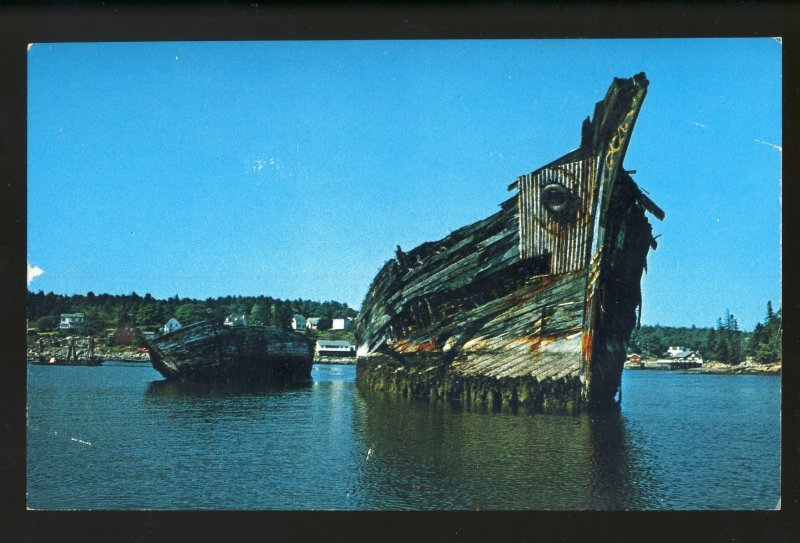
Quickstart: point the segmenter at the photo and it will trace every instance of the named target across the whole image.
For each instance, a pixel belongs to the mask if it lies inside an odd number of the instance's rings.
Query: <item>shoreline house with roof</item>
[[[315,356],[354,357],[356,354],[355,346],[344,340],[326,340],[322,339],[316,341],[315,348]]]
[[[69,313],[67,314],[61,314],[60,317],[59,329],[65,330],[66,329],[73,329],[80,328],[84,323],[85,317],[85,313]]]
[[[703,362],[702,356],[696,351],[686,349],[684,350],[667,351],[670,353],[670,359],[675,363],[695,367],[702,366]]]
[[[691,350],[686,347],[680,346],[671,346],[667,349],[666,356],[673,359],[676,354],[683,353]]]
[[[175,318],[171,318],[163,327],[163,333],[169,333],[177,330],[181,328],[181,324]]]
[[[660,358],[654,361],[642,361],[641,365],[645,369],[665,369],[670,370],[696,368],[703,366],[703,359],[699,352],[679,347],[670,347],[667,352],[666,358]]]
[[[117,325],[114,330],[109,336],[109,344],[117,346],[122,345],[131,345],[136,343],[140,337],[140,332],[134,324],[130,322],[124,322]]]
[[[306,319],[306,329],[312,330],[316,330],[318,329],[319,321],[322,319],[320,318],[313,317],[311,318]]]
[[[224,326],[248,326],[247,320],[245,315],[237,315],[231,314],[226,317],[223,323]]]
[[[351,323],[352,319],[350,318],[332,318],[332,323],[331,330],[346,330],[350,328]]]
[[[300,314],[295,314],[292,318],[291,327],[295,330],[302,330],[306,329],[306,320],[304,316]]]

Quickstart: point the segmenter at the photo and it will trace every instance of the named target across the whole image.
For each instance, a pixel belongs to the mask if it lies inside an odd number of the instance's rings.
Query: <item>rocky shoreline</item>
[[[43,363],[47,363],[54,360],[60,361],[68,359],[70,342],[74,339],[75,353],[79,362],[89,362],[89,338],[84,336],[44,336],[29,337],[27,343],[27,360]],[[136,346],[118,346],[110,347],[95,340],[94,351],[94,359],[100,361],[116,361],[149,362],[150,358],[147,352],[139,352]]]
[[[688,373],[720,374],[731,375],[782,375],[782,363],[760,364],[749,360],[736,365],[731,365],[713,361],[705,362],[702,367],[679,370]],[[58,336],[41,336],[37,337],[29,337],[27,343],[27,360],[32,361],[47,362],[53,359],[62,360],[66,358],[69,347],[70,337]],[[135,346],[108,346],[95,341],[94,354],[96,360],[105,361],[121,361],[142,362],[146,363],[150,361],[148,353],[139,351]],[[356,365],[356,357],[338,357],[322,356],[314,359],[314,363],[331,364]],[[88,346],[89,338],[82,336],[74,336],[76,349],[79,360],[86,359],[89,350]],[[399,376],[395,375],[394,380]]]
[[[755,363],[751,361],[746,361],[736,365],[732,365],[712,361],[706,362],[701,367],[682,370],[688,373],[695,373],[737,375],[781,375],[782,369],[782,363],[764,364]]]
[[[69,353],[70,337],[74,339],[76,352],[79,362],[88,363],[89,347],[89,338],[85,336],[50,336],[29,337],[27,343],[27,360],[39,363],[48,363],[52,360],[64,361]],[[150,358],[147,352],[141,352],[134,346],[108,346],[95,341],[94,352],[94,359],[100,361],[125,361],[150,363]],[[314,359],[314,363],[345,365],[356,365],[356,357],[324,356],[319,356]]]

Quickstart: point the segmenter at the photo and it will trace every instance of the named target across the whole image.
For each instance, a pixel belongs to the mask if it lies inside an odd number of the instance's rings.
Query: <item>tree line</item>
[[[642,326],[633,331],[629,345],[629,351],[648,357],[663,356],[670,346],[683,347],[700,353],[704,359],[739,365],[745,358],[750,358],[759,363],[772,363],[782,359],[782,323],[781,310],[773,311],[771,300],[767,305],[766,317],[763,323],[758,323],[752,333],[740,330],[736,317],[727,309],[724,316],[719,318],[715,327],[695,327]]]
[[[58,329],[61,313],[84,313],[83,333],[95,335],[123,324],[132,324],[144,330],[155,330],[161,327],[171,318],[176,318],[183,326],[204,320],[223,321],[228,315],[244,315],[249,322],[270,325],[288,329],[295,314],[321,318],[320,328],[329,328],[334,318],[354,318],[357,312],[346,304],[335,301],[322,302],[300,299],[286,300],[265,296],[229,296],[204,299],[182,298],[177,295],[166,299],[158,299],[148,293],[143,296],[133,293],[126,295],[97,294],[90,292],[85,295],[62,295],[40,291],[36,293],[27,292],[27,310],[28,326],[41,331]]]
[[[756,361],[762,363],[770,363],[782,360],[782,317],[780,308],[774,313],[771,302],[767,303],[767,313],[765,321],[756,325],[752,336],[750,352]]]

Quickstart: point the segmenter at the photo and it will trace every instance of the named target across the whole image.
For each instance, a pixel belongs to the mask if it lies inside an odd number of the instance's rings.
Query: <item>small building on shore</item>
[[[124,322],[119,324],[118,324],[110,336],[110,344],[115,346],[124,345],[133,345],[140,339],[141,334],[136,326],[129,322]]]
[[[703,359],[697,351],[678,351],[665,358],[661,358],[656,360],[650,360],[642,361],[640,365],[644,369],[661,369],[676,370],[702,367],[703,363]]]
[[[643,366],[640,355],[636,353],[627,356],[624,366],[625,369],[639,369],[643,368]]]
[[[696,351],[685,350],[679,351],[671,355],[671,359],[676,362],[682,364],[691,365],[695,367],[702,366],[703,362],[702,356]]]
[[[676,354],[677,354],[689,351],[689,349],[685,347],[680,346],[674,347],[676,346],[670,346],[667,350],[667,351],[666,355],[670,358],[674,358]]]
[[[291,325],[292,329],[297,330],[302,330],[306,329],[306,320],[304,316],[300,314],[295,314],[292,318]]]
[[[69,313],[67,314],[60,314],[60,320],[59,329],[65,330],[66,329],[73,329],[80,328],[84,323],[85,317],[85,313]]]
[[[346,330],[350,328],[351,323],[352,319],[350,318],[332,318],[332,323],[331,330]]]
[[[225,326],[247,326],[247,320],[245,315],[235,315],[231,314],[226,317],[223,324]]]
[[[313,330],[317,330],[319,325],[319,320],[320,322],[321,318],[313,317],[311,318],[306,319],[306,329]]]
[[[181,328],[181,324],[175,318],[171,318],[163,327],[163,333],[169,333],[177,330]]]
[[[327,356],[350,357],[355,356],[356,352],[355,346],[346,341],[340,340],[317,340],[315,347],[315,356]]]

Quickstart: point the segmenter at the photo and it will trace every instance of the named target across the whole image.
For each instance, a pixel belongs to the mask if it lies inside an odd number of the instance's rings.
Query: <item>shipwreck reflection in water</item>
[[[384,393],[361,390],[363,435],[370,452],[363,469],[360,487],[366,502],[382,502],[383,507],[402,509],[420,508],[420,504],[437,504],[438,508],[471,509],[618,509],[647,508],[648,497],[642,493],[644,472],[638,465],[625,428],[625,419],[619,414],[598,417],[587,415],[549,415],[500,412],[401,398]]]
[[[283,448],[278,439],[286,429],[295,427],[308,416],[297,406],[305,404],[313,393],[313,383],[309,382],[278,387],[246,382],[204,383],[176,382],[166,380],[149,382],[138,409],[144,419],[162,427],[162,431],[173,434],[178,443],[178,449],[183,451],[178,467],[184,470],[189,459],[201,466],[215,465],[219,458],[237,458],[236,462],[251,463],[254,467],[275,458],[275,451]],[[264,428],[273,428],[269,439],[255,440],[255,445],[247,440],[264,433]]]
[[[178,396],[232,396],[269,394],[287,391],[310,389],[314,383],[309,379],[308,381],[279,385],[248,381],[204,382],[186,382],[163,380],[150,382],[145,395],[152,397],[165,396],[173,397]]]

